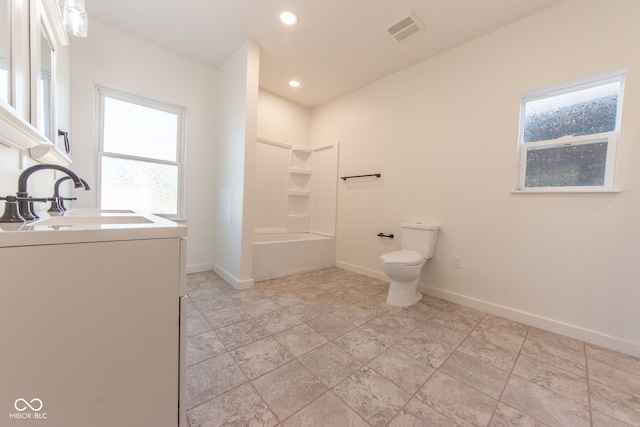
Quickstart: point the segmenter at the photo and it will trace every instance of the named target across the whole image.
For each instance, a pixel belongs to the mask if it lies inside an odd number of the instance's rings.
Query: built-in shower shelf
[[[304,197],[308,197],[312,194],[311,193],[310,191],[296,190],[290,190],[292,189],[288,190],[288,194],[289,196]]]
[[[291,174],[304,175],[311,175],[311,170],[293,167],[290,168],[290,172]]]

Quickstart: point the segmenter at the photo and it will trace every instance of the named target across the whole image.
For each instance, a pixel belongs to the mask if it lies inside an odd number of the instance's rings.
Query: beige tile
[[[399,386],[406,391],[412,394],[416,392],[433,373],[435,371],[425,364],[417,360],[394,348],[390,348],[367,364],[369,367],[393,383]]]
[[[307,322],[307,325],[328,339],[331,340],[339,336],[356,328],[356,326],[332,313],[322,316],[311,320]]]
[[[188,417],[191,427],[216,427],[239,426],[255,426],[268,427],[275,426],[279,423],[275,416],[256,392],[252,386],[247,383],[215,398],[195,408],[191,409],[188,413]]]
[[[327,342],[327,339],[305,324],[301,324],[273,335],[273,337],[277,340],[295,356],[298,357]]]
[[[338,290],[335,294],[344,300],[350,303],[354,303],[363,300],[369,296],[352,288],[345,288]]]
[[[328,392],[285,421],[283,427],[318,427],[337,426],[352,427],[369,427],[369,425],[354,411],[341,400],[333,392]]]
[[[456,427],[458,424],[450,420],[435,410],[416,398],[413,398],[389,424],[389,427],[423,427],[427,426],[450,427]]]
[[[332,387],[361,367],[362,363],[348,354],[332,343],[329,342],[307,353],[298,359],[300,362],[323,382],[327,387]]]
[[[613,367],[622,370],[632,373],[635,375],[640,375],[640,358],[638,358],[605,348],[588,343],[585,345],[588,359],[595,360]]]
[[[518,351],[505,348],[479,336],[470,336],[458,347],[458,351],[487,363],[496,368],[509,372],[513,367],[518,355]]]
[[[246,303],[239,306],[252,317],[262,316],[263,315],[283,308],[277,304],[270,298],[266,298]]]
[[[432,341],[436,340],[446,345],[454,347],[462,342],[467,334],[455,329],[442,324],[431,319],[418,327],[414,332]]]
[[[414,358],[426,364],[432,368],[437,369],[455,349],[455,345],[447,344],[440,341],[436,338],[426,338],[414,332],[401,340],[393,346],[394,348],[401,351]]]
[[[345,334],[335,339],[334,342],[340,348],[353,357],[364,363],[368,362],[390,347],[377,337],[359,329],[356,329]]]
[[[228,350],[232,350],[258,340],[267,336],[269,334],[253,320],[249,319],[214,330],[216,334]]]
[[[390,346],[399,340],[411,333],[411,331],[409,330],[395,325],[383,317],[379,317],[372,320],[359,327],[361,330],[369,333],[375,336]]]
[[[540,341],[531,340],[527,338],[522,348],[522,353],[543,362],[573,373],[577,375],[586,376],[586,360],[584,356],[574,351],[560,348]]]
[[[499,403],[493,416],[490,426],[493,427],[545,427],[546,425],[524,414],[509,406],[502,403]]]
[[[429,379],[416,395],[420,399],[436,410],[460,424],[466,426],[485,426],[487,425],[496,406],[497,401],[485,394],[441,372],[436,372]]]
[[[565,351],[570,351],[584,356],[585,353],[584,348],[584,342],[552,332],[541,329],[535,327],[531,327],[527,335],[527,339],[546,344]]]
[[[504,393],[502,397],[502,402],[529,416],[541,421],[551,426],[590,426],[590,421],[589,408],[586,406],[564,396],[512,375],[508,382]]]
[[[496,399],[500,397],[509,376],[508,372],[503,371],[472,357],[458,351],[455,351],[439,369],[442,372]]]
[[[227,352],[220,355],[190,366],[186,370],[186,392],[187,408],[192,408],[234,388],[247,381],[246,377],[231,356]]]
[[[465,317],[471,320],[475,321],[479,323],[486,315],[486,313],[473,308],[454,303],[448,305],[443,311],[445,312],[454,313]]]
[[[272,296],[271,298],[275,303],[284,308],[290,307],[296,305],[301,304],[306,301],[304,297],[299,293],[286,292],[280,293],[282,294]]]
[[[307,305],[306,303],[307,302],[287,307],[286,309],[292,314],[297,317],[304,322],[308,321],[321,316],[327,314],[327,311],[316,307]]]
[[[414,331],[421,325],[425,322],[425,320],[419,319],[412,315],[401,310],[395,310],[380,317],[380,321],[392,327],[402,328],[410,331]]]
[[[187,337],[197,335],[211,330],[212,328],[202,315],[198,312],[193,314],[189,314],[187,318]]]
[[[525,355],[521,355],[518,360],[512,373],[528,381],[567,397],[585,405],[589,405],[588,389],[586,378],[555,367],[529,357]]]
[[[592,427],[628,427],[632,425],[616,419],[608,415],[602,413],[598,411],[592,410]]]
[[[627,423],[634,426],[640,426],[640,398],[637,394],[633,395],[619,391],[608,386],[591,380],[589,384],[591,395],[591,405],[593,409],[616,419]]]
[[[457,330],[464,333],[468,333],[472,331],[478,324],[479,320],[474,319],[455,312],[446,310],[442,310],[441,312],[433,316],[431,320],[442,324]]]
[[[254,320],[269,333],[272,334],[285,330],[302,323],[302,321],[298,318],[286,310],[282,309],[278,309],[278,310],[255,318]]]
[[[529,328],[527,325],[517,322],[501,317],[487,314],[478,325],[478,329],[488,329],[492,331],[498,331],[516,336],[517,337],[524,338]]]
[[[250,319],[250,315],[243,310],[237,306],[233,306],[235,307],[220,309],[206,314],[205,319],[211,324],[212,328],[216,329],[220,327],[227,326],[239,322]]]
[[[443,309],[450,305],[451,303],[445,300],[432,296],[425,294],[424,293],[422,298],[421,303],[429,305],[439,309]]]
[[[486,328],[478,328],[472,332],[469,336],[481,340],[486,341],[492,345],[498,347],[514,352],[519,352],[521,349],[524,341],[524,337],[511,334],[512,333],[504,332],[500,329]]]
[[[357,326],[361,326],[368,321],[383,314],[381,311],[375,308],[367,307],[360,306],[355,304],[352,304],[344,308],[336,311],[335,310],[334,314],[343,319]]]
[[[640,399],[640,376],[620,369],[615,368],[595,360],[590,360],[588,363],[589,379],[626,393],[634,395]]]
[[[210,331],[200,334],[188,337],[187,339],[186,362],[187,366],[194,364],[223,353],[227,351],[222,343],[213,331]]]
[[[252,381],[255,388],[273,412],[277,415],[279,419],[284,420],[316,399],[326,392],[327,388],[297,360],[294,360]]]
[[[404,313],[424,322],[428,320],[437,314],[441,311],[441,309],[430,305],[424,304],[419,302],[418,303],[406,308],[399,309]]]
[[[365,367],[356,372],[333,388],[335,393],[369,423],[373,426],[385,426],[400,410],[411,397],[410,395],[369,368]]]
[[[242,370],[249,379],[253,379],[289,362],[295,358],[277,341],[271,337],[267,337],[247,345],[231,351],[231,355]]]

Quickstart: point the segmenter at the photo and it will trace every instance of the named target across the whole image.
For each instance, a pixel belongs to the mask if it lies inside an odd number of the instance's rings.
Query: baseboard
[[[240,280],[219,266],[214,263],[213,269],[219,276],[236,289],[240,290],[252,288],[254,285],[254,280],[252,279],[244,280]]]
[[[214,264],[212,263],[208,263],[206,264],[202,264],[188,265],[186,269],[187,273],[195,273],[200,272],[209,271],[214,269]]]
[[[607,348],[636,357],[640,357],[640,344],[632,342],[600,332],[530,313],[452,292],[422,284],[418,286],[422,293],[480,310],[498,316],[560,334]]]
[[[387,276],[382,272],[380,272],[360,267],[355,265],[337,261],[335,263],[335,267],[350,271],[361,274],[366,276],[385,281],[389,280]]]

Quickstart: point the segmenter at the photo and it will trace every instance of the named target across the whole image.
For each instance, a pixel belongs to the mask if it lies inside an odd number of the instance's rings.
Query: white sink
[[[76,226],[101,225],[118,224],[145,224],[154,222],[143,216],[121,215],[116,215],[112,216],[62,216],[52,217],[34,222],[30,225],[35,227],[42,226],[65,226],[69,227]]]
[[[72,209],[65,212],[63,216],[95,216],[117,214],[127,214],[129,215],[136,213],[132,210],[122,209],[124,210],[112,209]]]

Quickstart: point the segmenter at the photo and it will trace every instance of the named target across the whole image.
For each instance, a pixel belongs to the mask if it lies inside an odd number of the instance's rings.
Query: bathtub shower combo
[[[334,266],[335,262],[335,233],[338,166],[338,144],[313,149],[295,146],[264,138],[258,138],[256,153],[256,170],[255,225],[253,251],[253,280],[258,281]]]

